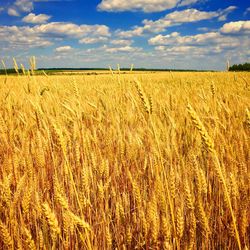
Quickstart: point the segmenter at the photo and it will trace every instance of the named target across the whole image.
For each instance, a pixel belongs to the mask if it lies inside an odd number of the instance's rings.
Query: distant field
[[[110,70],[36,70],[36,75],[45,75],[43,74],[52,75],[105,75],[103,74],[109,75],[111,74]],[[123,70],[119,71],[115,70],[111,72],[115,75],[118,74],[122,75],[125,74],[136,74],[155,73],[164,73],[164,71],[159,71],[161,72],[155,71],[145,71],[147,70],[139,71],[132,71],[132,72],[128,70],[124,71]],[[16,71],[13,69],[9,70],[8,71],[8,75],[16,75]],[[5,75],[5,71],[4,70],[0,70],[0,75]],[[19,70],[19,73],[22,74],[22,72],[23,71]]]
[[[51,75],[109,75],[112,73],[108,70],[71,70],[64,70],[60,71],[56,70],[49,70],[44,72],[48,74]],[[121,71],[123,70],[119,71],[113,70],[115,71],[112,71],[114,75],[121,74],[119,75],[128,74],[133,74],[131,75],[137,74],[154,73],[158,73],[160,72],[154,71]],[[42,74],[43,72],[42,70],[38,73]],[[161,72],[161,73],[165,73],[163,72],[165,71]]]
[[[108,69],[63,69],[57,68],[59,69],[39,69],[35,70],[35,74],[38,75],[45,75],[43,74],[52,75],[93,75],[112,74],[121,74],[119,75],[128,74],[136,74],[153,73],[157,73],[176,72],[215,72],[213,71],[206,71],[186,70],[181,70],[155,69],[136,69],[132,71],[129,69],[123,69],[119,70],[115,69],[110,70]],[[6,75],[6,73],[9,75],[16,75],[16,70],[18,70],[19,74],[23,73],[22,69],[16,69],[12,68],[14,69],[10,69],[4,70],[5,69],[0,69],[0,75]]]
[[[62,72],[52,76],[43,74],[36,76],[0,76],[0,249],[249,249],[250,221],[249,212],[250,200],[250,73],[210,72],[129,72],[112,75],[109,71],[78,72],[73,71],[71,75],[66,75]]]

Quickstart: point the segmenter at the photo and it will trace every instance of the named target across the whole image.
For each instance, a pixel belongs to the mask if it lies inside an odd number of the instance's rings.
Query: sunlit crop
[[[250,84],[250,73],[174,73],[170,72],[152,73],[131,72],[124,74],[111,71],[98,75],[56,75],[52,76],[27,74],[0,76],[0,249],[245,249],[249,248],[250,166]]]

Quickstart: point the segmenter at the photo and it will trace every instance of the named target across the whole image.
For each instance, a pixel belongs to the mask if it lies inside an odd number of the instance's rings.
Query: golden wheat
[[[26,70],[21,63],[22,74],[0,76],[0,249],[179,249],[249,249],[249,219],[248,212],[250,204],[249,111],[250,92],[241,84],[250,80],[248,73],[183,73],[171,72],[151,73],[134,71],[132,65],[129,72],[114,71],[73,76],[63,75],[52,76],[43,72],[37,72],[35,58],[30,59],[30,70]],[[18,63],[14,61],[16,73],[19,73]]]

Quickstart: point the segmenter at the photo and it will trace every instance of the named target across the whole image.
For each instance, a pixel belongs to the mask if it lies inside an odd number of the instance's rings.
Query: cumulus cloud
[[[116,35],[122,38],[131,38],[137,36],[142,36],[144,32],[145,28],[144,30],[144,27],[135,26],[133,29],[125,31],[121,30],[117,30],[116,33]]]
[[[165,57],[172,58],[175,60],[173,61],[183,60],[184,62],[185,68],[191,68],[194,63],[196,63],[197,64],[196,69],[203,65],[204,68],[209,69],[208,64],[211,59],[212,58],[216,59],[217,63],[217,67],[222,63],[224,67],[223,60],[217,58],[226,58],[228,53],[231,50],[223,50],[220,46],[208,47],[197,47],[185,45],[177,45],[172,47],[164,46],[159,46],[155,47],[155,51],[158,56],[161,57]]]
[[[250,42],[247,36],[235,36],[225,35],[218,31],[214,32],[209,32],[201,34],[191,35],[187,36],[183,36],[176,32],[166,35],[158,35],[149,39],[148,42],[151,45],[155,46],[155,50],[163,53],[166,55],[176,55],[205,56],[216,55],[220,54],[222,55],[234,53],[234,54],[238,54],[239,51],[244,50],[250,46]]]
[[[125,53],[142,51],[142,48],[129,46],[126,46],[122,47],[109,47],[104,50],[107,52],[112,53],[123,52]]]
[[[119,39],[121,40],[113,40],[112,39],[111,44],[116,45],[125,46],[129,46],[134,42],[131,40]]]
[[[25,13],[30,12],[34,10],[34,2],[46,2],[55,1],[53,0],[15,0],[10,6],[7,13],[12,16],[20,16],[21,13]]]
[[[243,21],[231,22],[224,24],[220,31],[225,34],[242,34],[246,35],[250,34],[250,20],[248,21]]]
[[[181,6],[185,6],[199,2],[201,0],[153,0],[155,1],[149,0],[102,0],[102,2],[98,5],[98,9],[102,11],[116,12],[127,11],[134,11],[153,12],[157,12],[162,11],[176,7],[179,5]]]
[[[47,22],[47,21],[52,17],[45,14],[42,14],[36,15],[32,13],[29,14],[22,19],[23,22],[37,24],[42,24]]]
[[[0,47],[5,48],[27,49],[33,47],[46,47],[51,45],[59,39],[82,39],[87,37],[92,38],[110,36],[109,28],[104,25],[78,25],[71,23],[53,22],[51,23],[36,25],[32,27],[28,26],[0,26]]]
[[[87,38],[80,39],[79,42],[81,44],[94,44],[104,42],[108,40],[108,38],[106,37],[85,37]]]
[[[147,19],[142,22],[143,26],[135,26],[132,30],[124,31],[118,31],[117,34],[118,36],[126,38],[127,37],[129,38],[135,36],[140,36],[144,34],[145,33],[158,33],[164,31],[169,27],[181,25],[181,24],[186,23],[198,22],[200,21],[207,20],[215,18],[221,18],[225,19],[226,16],[236,8],[237,7],[231,6],[223,10],[213,11],[205,12],[207,11],[200,11],[196,9],[187,9],[180,11],[175,11],[166,15],[166,16],[155,21],[151,20],[147,20]]]
[[[32,47],[45,47],[50,46],[54,43],[44,37],[39,36],[32,28],[26,26],[22,27],[12,26],[0,26],[0,44],[2,48],[21,49],[28,49]]]
[[[106,58],[106,56],[112,53],[114,55],[118,54],[122,54],[126,55],[126,53],[134,54],[137,53],[143,53],[143,49],[139,47],[135,47],[127,45],[128,46],[111,46],[103,45],[103,46],[95,48],[90,48],[84,51],[84,53],[86,53],[89,55],[102,54],[102,56]]]
[[[157,45],[172,46],[170,47],[177,46],[184,46],[203,47],[214,46],[218,46],[221,48],[233,48],[239,46],[240,46],[240,40],[239,38],[231,37],[226,37],[221,34],[218,32],[211,32],[189,36],[182,36],[178,33],[174,32],[169,35],[159,35],[149,39],[149,44],[152,45]]]
[[[174,32],[170,34],[163,36],[165,35],[161,35],[161,34],[149,39],[148,41],[150,45],[161,45],[166,43],[171,40],[172,42],[174,38],[175,39],[175,41],[177,37],[178,38],[180,34],[178,32]]]
[[[168,9],[174,8],[178,3],[178,1],[176,0],[159,0],[155,1],[149,0],[104,0],[98,5],[98,9],[104,11],[129,11],[140,10],[146,12],[151,12],[162,11]]]
[[[33,4],[33,0],[16,0],[8,9],[7,13],[9,14],[7,15],[14,16],[20,16],[20,13],[23,12],[28,12],[32,11],[34,7]]]
[[[64,53],[72,51],[74,49],[70,46],[63,46],[56,48],[55,51],[60,53]]]
[[[9,10],[7,11],[8,15],[13,16],[20,16],[20,15],[16,9],[11,7],[7,9]]]
[[[106,36],[110,36],[109,28],[107,26],[103,25],[78,25],[73,23],[57,22],[51,22],[51,23],[39,25],[34,27],[34,30],[39,33],[45,34],[49,34],[52,36],[57,36],[62,37],[69,36],[75,38],[80,38],[89,35]]]
[[[180,2],[178,6],[185,6],[197,3],[199,1],[195,0],[184,0]]]
[[[14,4],[18,9],[19,10],[22,12],[29,12],[33,10],[33,1],[31,0],[16,0]]]
[[[165,16],[162,20],[170,20],[171,22],[178,23],[196,22],[198,21],[207,20],[218,17],[219,18],[222,16],[226,16],[230,13],[236,9],[236,7],[234,6],[229,6],[228,8],[221,10],[205,12],[207,11],[200,11],[196,9],[186,9],[182,11],[175,11]]]
[[[194,48],[190,46],[178,46],[169,48],[169,47],[162,46],[158,46],[154,49],[157,51],[163,52],[167,52],[169,54],[179,56],[177,55],[183,54],[187,54],[191,52],[192,50],[194,55],[201,52],[202,51],[202,55],[204,55],[204,51],[200,50],[202,49],[195,49],[194,51]]]

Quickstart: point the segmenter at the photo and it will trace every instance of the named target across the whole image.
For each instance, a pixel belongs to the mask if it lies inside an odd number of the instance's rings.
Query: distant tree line
[[[4,74],[15,74],[16,73],[15,69],[5,69],[7,70],[3,69],[0,69],[0,73],[1,75]],[[19,70],[19,73],[21,73],[21,70]]]
[[[250,63],[246,63],[244,64],[240,64],[236,65],[238,64],[232,65],[230,68],[229,66],[229,71],[250,71]]]

